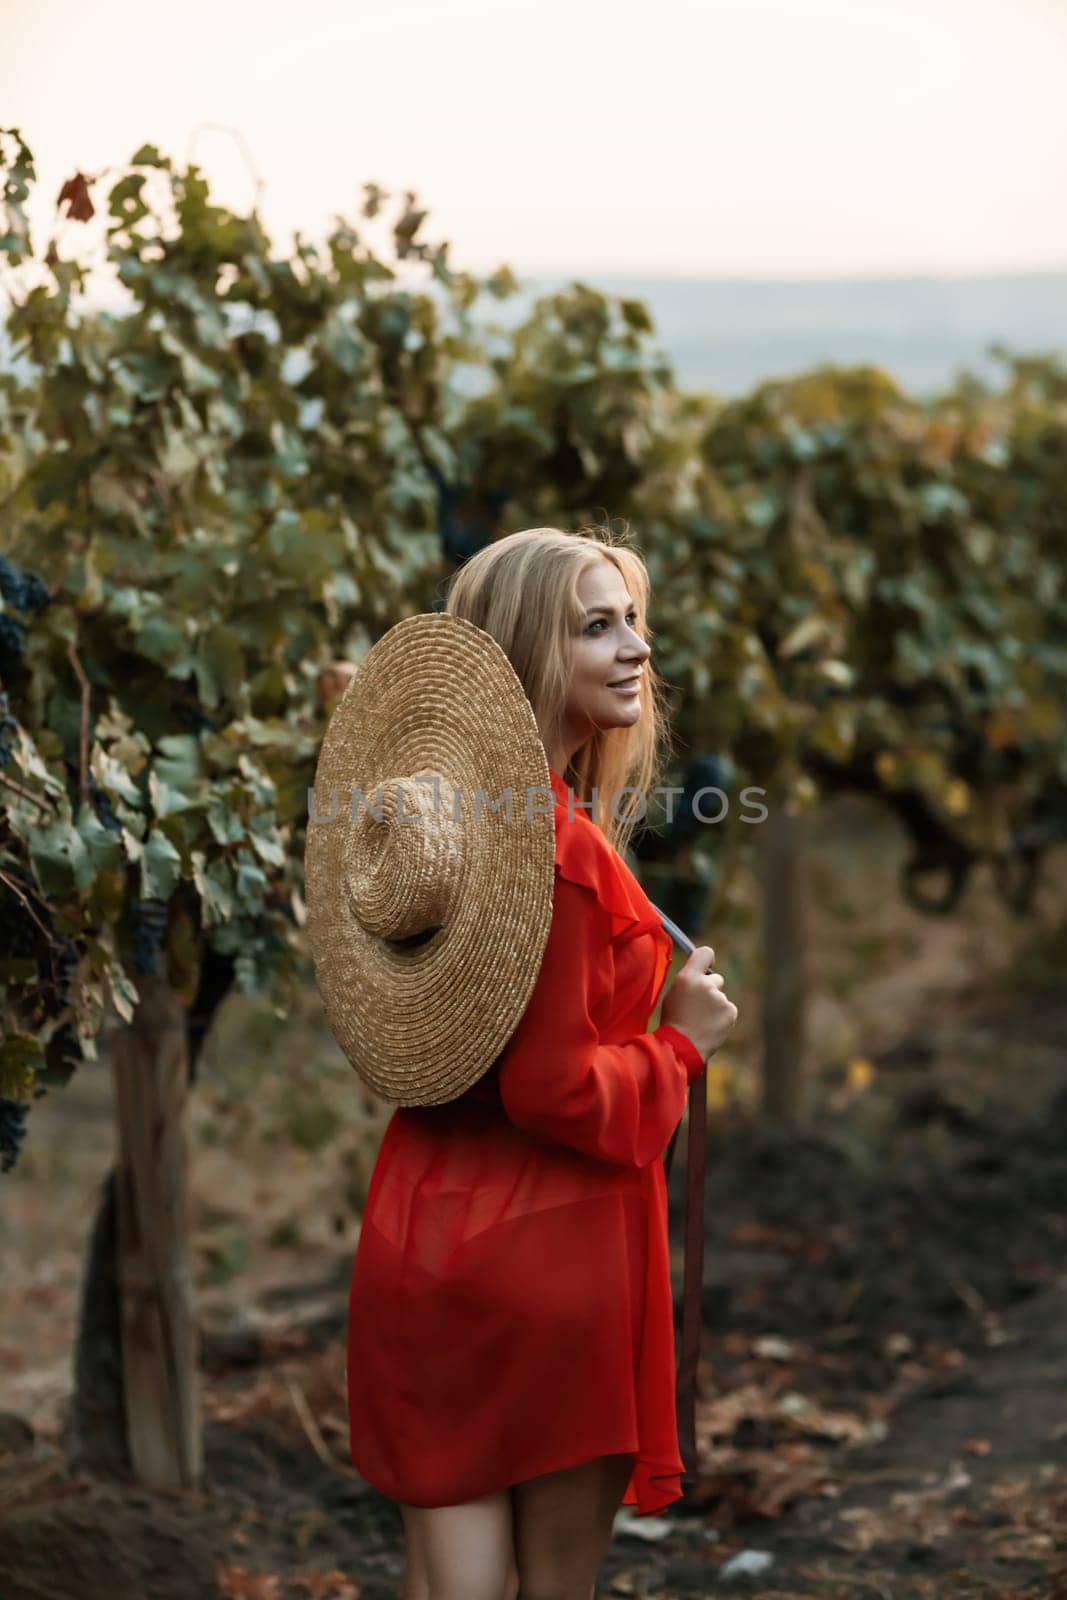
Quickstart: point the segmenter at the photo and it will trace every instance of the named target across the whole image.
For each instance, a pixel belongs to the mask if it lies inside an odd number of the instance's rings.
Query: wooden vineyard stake
[[[136,979],[140,997],[132,1021],[117,1031],[112,1048],[118,1142],[116,1180],[118,1223],[118,1267],[127,1437],[135,1478],[149,1486],[192,1487],[198,1482],[202,1468],[197,1329],[194,1311],[189,1237],[188,1162],[185,1115],[188,1080],[184,1006],[164,976],[144,975]]]

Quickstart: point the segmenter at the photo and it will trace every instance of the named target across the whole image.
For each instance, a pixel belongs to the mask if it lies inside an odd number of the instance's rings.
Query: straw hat
[[[432,1105],[455,1098],[482,1076],[507,1043],[526,1007],[539,972],[551,922],[554,878],[554,799],[547,760],[532,708],[506,654],[489,634],[461,617],[426,612],[390,628],[362,660],[331,718],[319,754],[309,809],[304,865],[307,925],[318,987],[332,1030],[353,1068],[377,1095],[402,1105]]]

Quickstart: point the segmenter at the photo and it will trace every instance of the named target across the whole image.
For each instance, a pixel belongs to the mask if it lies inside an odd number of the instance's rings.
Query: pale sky
[[[119,164],[147,141],[182,159],[193,149],[226,203],[246,208],[252,189],[233,139],[202,124],[240,129],[264,182],[263,215],[280,244],[297,228],[317,236],[339,210],[354,218],[364,180],[415,191],[429,211],[425,237],[450,240],[452,265],[482,272],[506,261],[518,274],[652,273],[678,277],[795,277],[1067,269],[1067,0],[537,0],[181,0],[0,0],[0,126],[19,126],[37,156],[43,221],[65,176]]]

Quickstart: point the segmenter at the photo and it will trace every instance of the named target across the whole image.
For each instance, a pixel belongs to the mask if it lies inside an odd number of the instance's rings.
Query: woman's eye
[[[605,621],[605,619],[597,619],[599,620],[590,625],[586,631],[590,632],[595,628],[599,627],[601,623]],[[637,612],[630,612],[628,615],[627,620],[632,620],[636,622],[637,616]]]

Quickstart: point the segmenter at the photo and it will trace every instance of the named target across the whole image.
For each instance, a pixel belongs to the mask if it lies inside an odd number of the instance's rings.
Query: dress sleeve
[[[506,1115],[515,1125],[608,1162],[643,1168],[663,1153],[685,1109],[689,1083],[703,1071],[704,1060],[693,1041],[668,1023],[621,1043],[603,1043],[593,1016],[603,981],[613,923],[593,888],[556,873],[551,925],[539,975],[529,1003],[499,1061],[499,1092]]]

